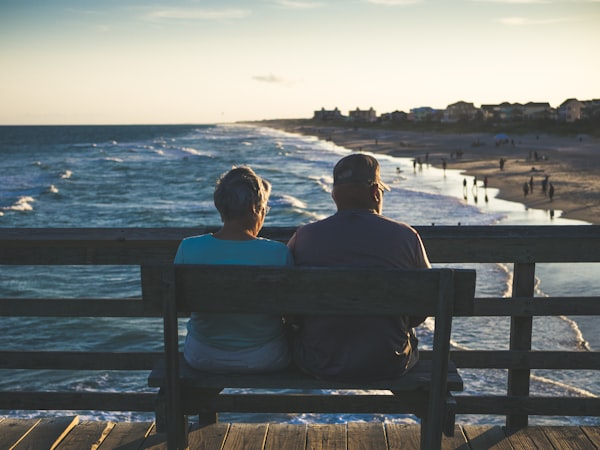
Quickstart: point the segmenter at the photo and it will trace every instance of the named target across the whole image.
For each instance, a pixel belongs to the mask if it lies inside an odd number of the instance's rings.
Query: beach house
[[[457,102],[447,106],[444,114],[443,121],[450,122],[465,121],[472,120],[477,117],[480,110],[473,105],[475,104],[462,101]]]
[[[362,110],[357,107],[356,110],[349,111],[349,117],[351,120],[363,122],[374,122],[377,120],[377,116],[376,112],[372,107],[368,110]]]
[[[559,120],[567,122],[573,122],[581,119],[583,110],[585,107],[584,103],[580,101],[575,98],[570,98],[572,99],[568,99],[561,104],[558,109],[558,116]]]

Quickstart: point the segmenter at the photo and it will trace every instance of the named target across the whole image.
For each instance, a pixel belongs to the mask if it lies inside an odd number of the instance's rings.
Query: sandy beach
[[[588,136],[574,137],[561,137],[545,134],[532,134],[509,136],[507,140],[499,141],[492,135],[483,133],[463,134],[443,134],[439,133],[332,127],[300,126],[284,121],[264,121],[262,125],[332,141],[338,145],[354,150],[389,154],[395,156],[412,158],[441,168],[446,161],[446,168],[462,170],[470,186],[475,176],[481,186],[487,176],[488,186],[499,189],[498,198],[521,203],[530,208],[562,211],[561,217],[580,220],[600,225],[600,139]],[[533,189],[525,195],[523,185],[532,181]],[[543,194],[542,181],[548,176],[547,193]],[[550,182],[554,188],[553,199],[549,197]],[[500,165],[501,158],[505,161],[501,170]]]

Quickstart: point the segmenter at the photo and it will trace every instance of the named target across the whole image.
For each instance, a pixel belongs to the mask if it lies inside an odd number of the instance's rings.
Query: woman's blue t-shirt
[[[236,350],[261,346],[274,339],[283,338],[283,326],[281,317],[258,314],[254,315],[242,314],[206,314],[192,313],[186,328],[190,337],[205,344],[218,348]],[[291,254],[287,246],[281,243],[261,238],[245,241],[220,240],[208,234],[184,239],[180,244],[174,262],[181,264],[215,264],[248,265],[283,266],[293,264]]]

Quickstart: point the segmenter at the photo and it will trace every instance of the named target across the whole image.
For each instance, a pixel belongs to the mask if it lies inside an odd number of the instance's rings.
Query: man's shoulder
[[[408,223],[393,219],[383,215],[377,215],[377,220],[381,222],[386,224],[391,227],[395,227],[400,229],[409,230],[412,232],[416,232],[416,230],[410,225]]]
[[[367,223],[374,227],[386,228],[390,230],[397,230],[414,233],[417,233],[415,229],[410,225],[406,223],[380,214],[372,213],[361,214],[363,225]],[[317,221],[306,224],[298,228],[297,232],[305,233],[310,232],[318,232],[330,228],[335,228],[341,226],[349,219],[349,215],[338,213]]]

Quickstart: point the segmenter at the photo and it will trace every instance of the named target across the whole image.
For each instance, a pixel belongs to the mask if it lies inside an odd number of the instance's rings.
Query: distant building
[[[381,114],[379,118],[373,108],[362,110],[358,108],[349,112],[348,116],[343,116],[337,107],[333,110],[327,110],[323,109],[314,111],[313,119],[323,121],[330,120],[349,119],[355,122],[368,122],[399,123],[404,121],[423,122],[454,122],[481,119],[496,122],[516,122],[532,120],[558,120],[566,122],[574,122],[579,120],[600,121],[600,99],[585,100],[581,101],[573,98],[564,101],[558,108],[554,108],[547,102],[529,102],[525,104],[505,102],[498,104],[482,104],[480,108],[475,107],[473,103],[461,101],[448,105],[444,111],[425,106],[411,109],[408,114],[402,111],[395,111]]]
[[[453,104],[447,106],[444,115],[444,121],[449,122],[466,121],[475,119],[480,111],[479,109],[475,107],[473,103],[469,103],[462,101],[460,101]]]
[[[327,110],[323,109],[314,111],[313,119],[316,120],[322,121],[342,119],[343,117],[339,109],[337,107],[333,110]]]
[[[349,111],[349,118],[352,120],[362,122],[375,122],[377,119],[377,115],[374,109],[372,107],[368,110],[361,110],[357,108],[353,111]]]
[[[594,99],[592,100],[582,101],[585,107],[582,112],[582,119],[600,119],[600,99]]]
[[[397,110],[390,113],[385,113],[380,115],[379,120],[382,122],[389,122],[393,123],[404,122],[408,120],[408,114],[402,111]]]
[[[519,121],[523,119],[523,114],[524,108],[522,104],[516,103],[503,102],[503,103],[495,105],[491,104],[481,106],[482,115],[485,120],[506,121]]]
[[[409,119],[416,122],[429,121],[439,121],[443,116],[443,111],[439,110],[429,107],[417,107],[419,108],[414,108],[410,110]]]
[[[552,119],[554,110],[551,107],[549,103],[545,103],[527,102],[523,107],[522,111],[522,116],[524,120],[535,120]]]
[[[482,118],[485,120],[491,120],[498,119],[499,121],[499,114],[497,111],[497,105],[494,105],[490,104],[488,105],[481,105],[480,109],[482,114]]]
[[[565,101],[559,106],[558,111],[558,116],[559,120],[567,122],[574,122],[582,118],[582,112],[585,107],[584,103],[574,98]]]

